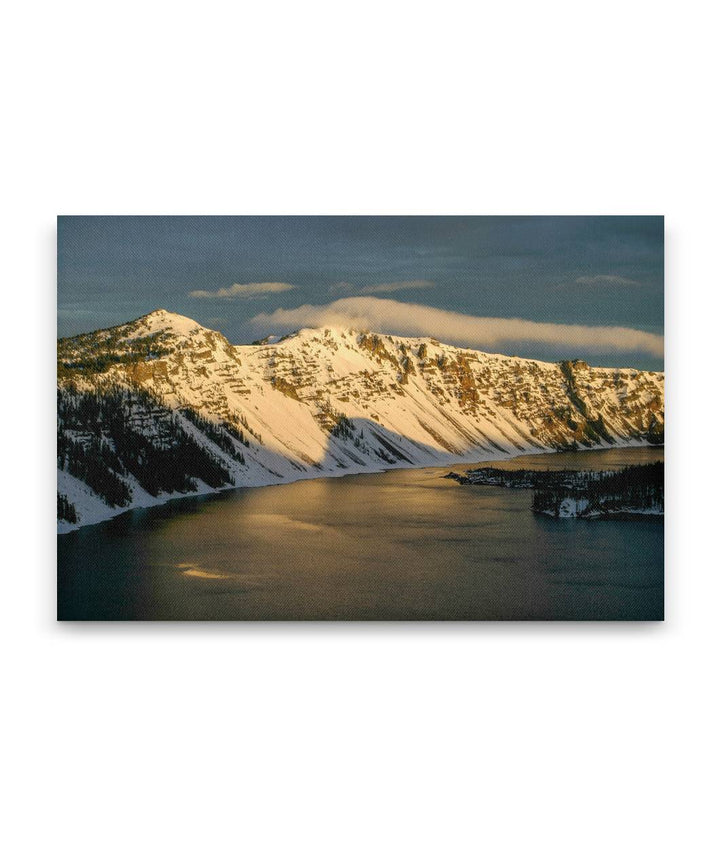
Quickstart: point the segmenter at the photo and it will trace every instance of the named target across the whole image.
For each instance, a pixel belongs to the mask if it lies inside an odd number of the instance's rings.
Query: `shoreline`
[[[272,487],[325,478],[341,478],[360,475],[375,475],[398,470],[441,469],[452,466],[470,466],[488,463],[502,463],[524,457],[584,453],[631,449],[664,449],[664,444],[655,444],[639,441],[629,441],[620,443],[598,445],[588,448],[574,450],[540,449],[519,451],[515,454],[504,455],[499,453],[497,457],[470,458],[471,452],[461,458],[454,458],[437,465],[424,463],[412,466],[386,466],[376,469],[362,469],[340,472],[335,471],[321,474],[300,475],[282,481],[253,485],[230,485],[219,488],[209,488],[184,494],[158,496],[155,501],[132,504],[126,507],[107,508],[107,513],[98,519],[79,524],[57,523],[57,537],[76,533],[82,529],[103,524],[108,521],[137,510],[148,509],[178,501],[221,494],[232,491]]]

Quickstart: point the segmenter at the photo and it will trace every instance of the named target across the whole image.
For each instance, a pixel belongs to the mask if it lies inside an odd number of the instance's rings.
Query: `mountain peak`
[[[136,320],[141,321],[150,319],[167,320],[180,319],[189,320],[193,320],[186,317],[162,308],[158,308],[144,315]]]
[[[193,331],[207,329],[192,318],[168,311],[162,308],[159,308],[139,318],[133,323],[142,325],[153,331],[169,331],[178,334],[186,335]]]
[[[58,341],[58,450],[60,492],[75,510],[62,526],[96,522],[127,508],[159,501],[159,495],[205,491],[225,486],[272,484],[321,475],[338,475],[403,466],[440,466],[447,462],[488,460],[524,452],[662,443],[664,422],[663,374],[591,367],[583,362],[553,364],[459,349],[427,338],[405,337],[329,326],[302,329],[284,339],[257,346],[231,346],[223,334],[205,328],[192,319],[159,308],[128,324]]]

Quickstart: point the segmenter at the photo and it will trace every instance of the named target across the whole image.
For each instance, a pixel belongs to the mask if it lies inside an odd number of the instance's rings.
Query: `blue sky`
[[[270,333],[282,334],[295,327],[349,321],[370,322],[384,332],[427,335],[434,324],[454,343],[543,359],[584,358],[601,365],[626,365],[662,369],[663,299],[663,219],[659,217],[60,217],[58,221],[58,336],[65,336],[122,323],[160,307],[192,317],[240,344]],[[488,319],[521,319],[554,327],[492,322]],[[595,331],[595,327],[630,329],[639,335]]]

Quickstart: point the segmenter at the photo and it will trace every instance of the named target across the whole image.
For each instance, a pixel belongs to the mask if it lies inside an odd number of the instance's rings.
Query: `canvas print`
[[[65,216],[58,219],[57,447],[58,618],[62,620],[350,620],[383,621],[554,620],[565,621],[661,620],[664,613],[664,445],[663,302],[664,230],[662,217],[361,217]]]

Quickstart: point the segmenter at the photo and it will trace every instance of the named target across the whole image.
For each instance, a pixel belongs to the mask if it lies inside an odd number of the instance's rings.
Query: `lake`
[[[462,472],[478,464],[460,465],[303,481],[281,486],[242,489],[173,501],[157,508],[132,510],[114,519],[58,537],[58,618],[68,620],[188,619],[361,620],[658,620],[663,618],[663,525],[661,520],[559,520],[531,513],[532,491],[485,486],[463,486],[442,477],[451,469]],[[523,456],[491,465],[509,468],[608,469],[663,459],[663,448],[638,448]]]

